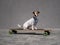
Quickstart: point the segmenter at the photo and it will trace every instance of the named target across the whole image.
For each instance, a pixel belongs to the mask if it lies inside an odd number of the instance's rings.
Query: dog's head
[[[41,12],[37,11],[33,11],[34,16],[39,16],[37,15]]]

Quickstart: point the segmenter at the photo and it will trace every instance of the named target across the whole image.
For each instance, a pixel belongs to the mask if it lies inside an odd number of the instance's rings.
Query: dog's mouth
[[[35,16],[37,16],[36,14]]]

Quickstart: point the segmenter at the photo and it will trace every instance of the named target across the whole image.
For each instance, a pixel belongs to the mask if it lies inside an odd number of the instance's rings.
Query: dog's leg
[[[34,30],[34,25],[32,25],[32,30]]]
[[[23,30],[28,30],[27,27],[28,26],[23,26]]]
[[[37,29],[36,25],[34,28],[37,30]]]

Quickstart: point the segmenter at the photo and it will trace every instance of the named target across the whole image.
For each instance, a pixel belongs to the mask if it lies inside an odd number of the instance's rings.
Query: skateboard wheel
[[[16,30],[12,30],[12,31],[15,35],[17,32]]]
[[[9,34],[16,34],[18,32],[15,30],[11,30],[10,29]]]
[[[46,36],[51,34],[50,33],[49,31],[44,31],[44,35]]]
[[[12,34],[13,33],[12,30],[9,30],[9,34]]]

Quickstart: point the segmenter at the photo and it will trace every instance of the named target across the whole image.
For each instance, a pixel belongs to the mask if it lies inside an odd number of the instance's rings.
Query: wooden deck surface
[[[24,30],[21,28],[15,28],[10,30],[15,30],[19,33],[39,33],[43,34],[45,30],[46,29],[42,29],[32,30],[30,29]]]

